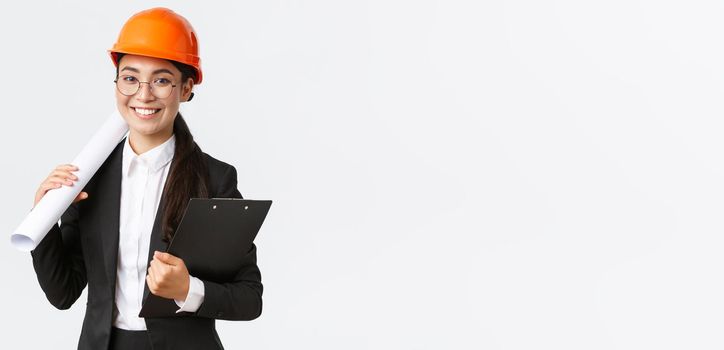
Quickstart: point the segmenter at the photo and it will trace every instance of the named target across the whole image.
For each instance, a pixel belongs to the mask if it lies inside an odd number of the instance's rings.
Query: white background
[[[239,169],[239,189],[246,198],[275,200],[256,244],[265,289],[263,315],[253,322],[217,322],[218,332],[227,349],[721,349],[724,345],[723,220],[724,205],[723,116],[724,4],[720,1],[615,0],[611,1],[331,1],[159,2],[19,2],[0,5],[2,161],[1,230],[7,239],[0,247],[2,348],[76,348],[84,313],[85,293],[68,312],[51,307],[37,282],[29,254],[12,249],[8,237],[29,210],[38,185],[57,164],[70,162],[115,106],[112,65],[107,53],[125,20],[137,11],[159,5],[168,6],[189,19],[199,34],[204,77],[194,100],[181,108],[201,149]]]

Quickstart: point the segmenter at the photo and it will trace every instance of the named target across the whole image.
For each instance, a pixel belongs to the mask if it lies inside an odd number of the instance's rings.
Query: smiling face
[[[115,88],[115,93],[118,110],[128,124],[130,130],[129,141],[139,141],[144,144],[151,145],[161,144],[173,134],[173,123],[178,112],[180,103],[187,100],[192,90],[193,82],[190,78],[185,82],[181,82],[181,73],[169,60],[128,54],[123,56],[118,64],[118,77],[119,84],[132,84],[136,81],[149,82],[149,84],[143,83],[135,94],[128,97]],[[175,85],[168,96],[161,98],[154,95],[152,88],[153,81],[160,86],[166,83]],[[156,92],[157,96],[161,90],[157,88]]]

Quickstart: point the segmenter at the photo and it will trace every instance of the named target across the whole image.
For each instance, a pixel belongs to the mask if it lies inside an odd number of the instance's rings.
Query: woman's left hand
[[[154,294],[169,299],[174,299],[180,301],[185,301],[189,288],[190,279],[188,271],[183,260],[170,254],[163,252],[155,251],[146,276],[146,280],[149,287],[149,291]]]

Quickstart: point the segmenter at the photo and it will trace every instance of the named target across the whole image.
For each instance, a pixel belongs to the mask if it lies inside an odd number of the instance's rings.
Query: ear
[[[181,100],[182,102],[186,102],[191,100],[192,99],[194,94],[193,94],[192,90],[193,90],[194,83],[192,78],[188,78],[186,82],[182,85],[181,94],[182,92]]]

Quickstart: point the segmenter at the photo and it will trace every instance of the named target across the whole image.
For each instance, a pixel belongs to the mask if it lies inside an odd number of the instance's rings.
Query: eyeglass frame
[[[137,88],[135,92],[133,94],[127,95],[121,91],[120,87],[118,86],[118,82],[119,78],[118,77],[112,81],[115,83],[117,89],[122,95],[127,96],[133,96],[138,93],[141,89],[141,84],[144,83],[148,84],[149,88],[149,90],[153,96],[160,99],[169,97],[173,92],[173,90],[177,85],[178,84],[173,84],[171,85],[172,89],[170,90],[168,95],[164,97],[160,97],[156,95],[152,92],[154,91],[151,82],[143,82],[137,79]]]

